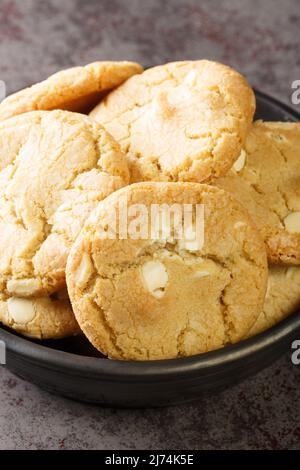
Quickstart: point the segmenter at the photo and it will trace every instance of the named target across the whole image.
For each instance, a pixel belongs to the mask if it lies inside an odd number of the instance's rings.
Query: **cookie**
[[[267,268],[265,248],[258,232],[246,212],[228,193],[208,185],[193,183],[161,183],[149,182],[133,184],[116,192],[101,202],[91,215],[70,251],[66,272],[68,290],[76,318],[83,332],[95,347],[110,358],[129,360],[165,359],[193,355],[219,348],[229,343],[234,343],[243,338],[255,322],[262,309],[267,281]],[[176,218],[172,211],[169,220],[163,208],[178,210]],[[160,229],[152,234],[152,228],[158,225]],[[126,214],[128,227],[126,232],[124,222]],[[184,230],[179,232],[184,219]]]
[[[269,268],[268,284],[264,307],[262,312],[249,332],[247,336],[253,336],[271,327],[290,315],[298,309],[300,308],[300,267],[296,266],[278,266],[274,265]]]
[[[66,290],[59,292],[52,297],[47,296],[35,298],[29,298],[11,297],[6,301],[0,301],[0,321],[5,325],[13,329],[22,335],[37,339],[57,339],[80,334],[81,331],[74,316],[70,302]]]
[[[246,141],[245,148],[229,173],[215,182],[217,186],[231,192],[249,212],[260,231],[265,241],[269,262],[275,264],[300,264],[300,258],[300,127],[300,123],[263,122],[257,121],[253,126]]]
[[[83,66],[75,67],[60,71],[51,76],[47,79],[30,87],[11,95],[1,102],[0,107],[0,121],[26,112],[37,110],[46,110],[61,109],[79,112],[87,112],[98,103],[102,95],[109,90],[115,88],[131,76],[142,72],[142,67],[137,63],[123,61],[125,62],[96,62]]]
[[[2,122],[0,128],[0,300],[6,301],[10,297],[38,297],[48,295],[55,292],[65,285],[65,266],[70,247],[91,210],[107,195],[128,183],[128,170],[124,154],[120,151],[119,146],[101,126],[87,116],[60,110],[53,111],[36,111],[18,116]]]
[[[252,90],[244,78],[238,73],[225,65],[205,60],[170,63],[152,68],[139,75],[132,77],[115,90],[108,94],[91,113],[92,117],[100,122],[120,143],[123,150],[127,153],[130,167],[131,182],[148,181],[180,181],[207,182],[226,173],[239,155],[255,110],[255,98]]]

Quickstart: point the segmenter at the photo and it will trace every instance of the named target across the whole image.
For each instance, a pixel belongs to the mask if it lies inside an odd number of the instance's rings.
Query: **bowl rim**
[[[80,355],[55,349],[36,342],[0,327],[0,340],[4,341],[9,362],[9,354],[22,357],[29,363],[48,369],[61,371],[65,374],[84,377],[92,377],[96,379],[127,382],[156,381],[182,380],[190,379],[204,372],[213,371],[221,366],[229,368],[237,363],[250,357],[254,354],[262,353],[282,341],[291,339],[300,329],[300,309],[287,318],[263,332],[232,345],[209,352],[187,357],[163,360],[139,361],[126,361]],[[292,108],[269,95],[255,89],[255,94],[262,99],[272,103],[293,117],[295,121],[300,121],[300,114]]]
[[[232,345],[209,352],[187,357],[163,360],[139,361],[126,361],[86,356],[54,349],[32,341],[0,327],[0,339],[5,342],[7,352],[23,358],[33,365],[40,365],[45,369],[62,370],[64,374],[89,377],[92,375],[95,379],[104,378],[111,381],[168,381],[172,379],[178,380],[188,378],[190,379],[202,372],[214,371],[219,367],[234,368],[237,362],[244,361],[255,353],[256,355],[265,351],[284,340],[289,341],[298,331],[300,334],[300,310],[297,310],[294,314],[263,332]]]

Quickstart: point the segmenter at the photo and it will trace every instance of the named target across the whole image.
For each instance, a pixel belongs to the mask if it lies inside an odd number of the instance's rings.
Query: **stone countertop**
[[[0,0],[0,79],[6,82],[8,93],[46,77],[59,69],[103,59],[134,60],[146,65],[175,60],[202,58],[216,59],[235,67],[247,76],[252,85],[290,104],[291,83],[300,77],[300,8],[298,0],[260,0],[198,1],[194,0],[146,1],[132,0],[49,0],[45,1],[25,0]],[[14,376],[2,366],[0,370],[0,449],[259,449],[300,448],[300,366],[291,366],[289,350],[286,355],[270,367],[251,379],[222,393],[189,405],[172,407],[167,409],[131,410],[106,409],[82,404],[51,395]],[[300,110],[300,104],[294,108]]]

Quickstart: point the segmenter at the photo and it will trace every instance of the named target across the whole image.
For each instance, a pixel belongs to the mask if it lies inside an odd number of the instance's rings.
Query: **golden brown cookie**
[[[163,359],[187,356],[212,350],[237,341],[244,337],[255,322],[263,306],[267,277],[267,268],[265,248],[258,232],[246,212],[228,193],[208,185],[189,183],[152,183],[135,184],[119,190],[101,202],[89,218],[71,250],[68,260],[66,274],[68,290],[76,318],[83,332],[97,349],[112,358],[134,360]],[[180,210],[187,206],[191,216],[181,234],[180,225],[184,219],[182,212],[163,223],[157,237],[150,235],[155,218],[151,211],[158,207],[176,208]],[[204,245],[201,236],[192,238],[190,234],[203,227],[195,217],[198,207],[204,208]],[[128,213],[128,227],[126,232],[122,221]],[[145,238],[136,238],[136,233]],[[167,232],[164,227],[172,227]]]
[[[65,285],[65,266],[70,247],[90,212],[104,197],[128,183],[128,170],[124,154],[120,150],[119,146],[101,126],[87,116],[66,111],[56,110],[54,111],[36,111],[3,121],[0,125],[0,248],[0,300],[6,300],[10,297],[39,297],[53,293]]]
[[[215,185],[231,192],[249,212],[260,231],[266,245],[269,263],[300,264],[300,123],[265,122],[257,121],[253,126],[246,140],[245,148],[229,173],[216,181]]]
[[[91,112],[91,116],[103,124],[106,128],[120,143],[122,148],[128,155],[132,182],[151,180],[156,181],[184,181],[207,182],[226,173],[239,155],[255,110],[255,98],[253,92],[244,77],[229,67],[218,63],[205,60],[174,62],[152,68],[139,75],[132,77],[111,93]]]
[[[11,297],[6,301],[0,301],[0,321],[5,325],[13,329],[22,335],[38,339],[56,339],[79,334],[81,331],[74,316],[71,305],[66,292],[60,291],[53,297],[25,298]]]
[[[268,329],[293,313],[300,307],[300,267],[296,266],[291,267],[272,265],[269,269],[268,284],[264,307],[262,312],[253,326],[247,336],[252,336]]]
[[[142,68],[139,64],[132,62],[105,62],[96,62],[83,66],[75,67],[60,71],[51,76],[47,79],[30,87],[11,95],[1,102],[0,107],[0,121],[16,115],[35,110],[44,110],[61,109],[79,112],[88,112],[100,99],[103,94],[119,85],[131,76],[142,72]]]

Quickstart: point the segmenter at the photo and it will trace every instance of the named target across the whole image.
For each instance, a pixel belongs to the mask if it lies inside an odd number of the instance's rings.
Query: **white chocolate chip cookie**
[[[239,155],[255,111],[255,98],[252,90],[244,78],[238,73],[225,65],[205,60],[174,62],[152,68],[139,75],[132,77],[115,90],[108,94],[96,108],[91,112],[91,116],[100,122],[120,143],[123,150],[127,153],[131,175],[131,182],[148,181],[183,181],[208,182],[226,173]]]
[[[264,307],[262,312],[248,334],[249,337],[264,331],[287,317],[300,308],[300,267],[296,266],[292,266],[288,267],[272,265],[269,269],[268,284]]]
[[[22,335],[38,339],[56,339],[79,334],[80,330],[73,313],[71,305],[66,292],[62,291],[56,294],[52,297],[24,298],[16,297],[11,297],[6,301],[0,301],[0,321],[5,325],[13,329]]]
[[[265,247],[257,230],[244,209],[226,192],[214,187],[195,183],[158,183],[151,182],[133,184],[116,192],[101,202],[87,221],[70,252],[66,272],[68,290],[76,318],[84,333],[95,347],[111,358],[130,360],[164,359],[192,355],[212,350],[237,341],[244,337],[255,322],[262,309],[267,281],[267,267]],[[149,216],[153,208],[164,204],[168,207],[188,207],[192,215],[190,225],[184,222],[186,230],[180,232],[181,214],[179,218],[171,216],[170,229],[167,235],[165,222],[160,224],[156,237],[152,237],[153,220]],[[199,235],[192,244],[192,237],[188,234],[198,223],[194,216],[199,204],[204,210],[204,241]],[[128,218],[127,232],[120,229],[125,207]],[[113,231],[113,220],[119,220]],[[142,238],[134,237],[135,233],[141,233]],[[145,218],[145,207],[149,218]],[[131,229],[138,226],[137,232]]]
[[[136,63],[123,61],[125,62],[95,62],[84,66],[80,66],[60,71],[43,81],[23,90],[11,95],[1,102],[0,107],[0,121],[16,115],[35,110],[45,110],[62,109],[71,111],[82,112],[87,111],[97,104],[103,94],[119,85],[131,76],[142,72],[142,67]]]
[[[260,231],[266,245],[269,263],[300,264],[300,123],[265,122],[257,121],[253,126],[246,140],[245,148],[229,173],[216,181],[215,185],[232,193],[249,212]]]
[[[128,183],[128,170],[125,157],[112,137],[97,123],[87,116],[66,111],[56,110],[54,111],[36,111],[3,121],[0,126],[0,300],[6,301],[10,297],[37,297],[51,294],[65,285],[65,266],[70,247],[92,209],[106,196]]]

